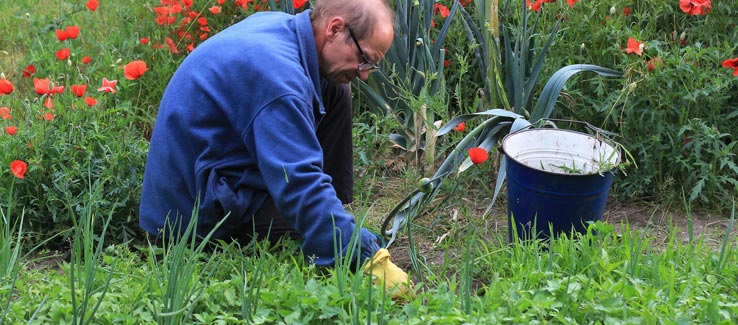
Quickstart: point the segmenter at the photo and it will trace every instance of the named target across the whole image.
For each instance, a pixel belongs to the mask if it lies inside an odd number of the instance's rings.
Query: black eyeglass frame
[[[352,28],[347,24],[347,28],[351,37],[355,44],[363,61],[358,65],[357,69],[360,71],[372,71],[379,70],[380,66],[376,63],[371,63],[367,58],[358,41],[353,32]]]

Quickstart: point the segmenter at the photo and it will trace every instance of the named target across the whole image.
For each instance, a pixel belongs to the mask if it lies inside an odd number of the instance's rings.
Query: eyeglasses
[[[369,62],[362,49],[349,24],[346,25],[350,35],[354,42],[358,50],[360,55],[363,60],[358,66],[358,71],[372,71],[380,69],[379,63],[373,63]]]

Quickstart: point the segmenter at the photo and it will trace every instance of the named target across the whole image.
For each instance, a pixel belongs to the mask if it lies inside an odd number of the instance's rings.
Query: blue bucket
[[[600,220],[604,212],[606,202],[613,179],[613,174],[608,170],[621,161],[618,152],[612,145],[588,134],[560,129],[529,129],[509,134],[503,139],[501,148],[507,159],[506,171],[508,200],[508,221],[509,237],[512,242],[516,233],[518,238],[529,239],[547,239],[553,236],[574,231],[582,233],[586,231],[588,222]]]

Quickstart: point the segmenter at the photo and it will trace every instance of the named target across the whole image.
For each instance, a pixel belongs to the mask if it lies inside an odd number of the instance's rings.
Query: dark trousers
[[[316,121],[320,121],[317,128],[316,135],[321,145],[323,152],[323,171],[332,178],[332,183],[339,199],[345,204],[353,202],[353,154],[352,131],[352,100],[349,84],[342,84],[336,85],[328,84],[323,91],[323,99],[326,111],[326,115],[321,117],[316,111]],[[262,206],[257,212],[250,223],[246,225],[242,234],[238,234],[236,239],[243,244],[247,243],[254,231],[260,239],[266,238],[274,242],[285,236],[294,239],[299,237],[292,226],[280,215],[271,197],[268,197]]]

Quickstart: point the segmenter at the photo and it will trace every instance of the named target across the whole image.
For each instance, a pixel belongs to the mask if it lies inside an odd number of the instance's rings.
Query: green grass
[[[11,137],[0,130],[0,269],[0,324],[49,324],[72,323],[119,324],[180,323],[213,324],[430,324],[496,324],[554,323],[635,324],[730,324],[738,322],[738,257],[734,236],[735,202],[721,201],[726,228],[707,235],[695,234],[690,224],[688,241],[683,239],[675,225],[656,233],[627,224],[594,223],[584,237],[561,237],[546,245],[539,242],[525,245],[508,243],[504,215],[481,216],[488,203],[494,180],[493,166],[479,166],[443,189],[434,210],[413,222],[390,249],[394,260],[414,278],[417,297],[404,304],[393,301],[365,275],[352,272],[346,262],[334,269],[322,269],[304,263],[298,243],[226,245],[214,254],[191,242],[182,241],[158,250],[146,244],[137,228],[136,209],[147,145],[145,139],[154,121],[158,99],[182,56],[141,44],[139,38],[151,36],[151,43],[161,44],[170,31],[155,24],[152,9],[159,1],[102,1],[96,13],[85,10],[83,1],[20,0],[0,2],[0,26],[6,27],[0,40],[0,70],[15,86],[15,92],[0,98],[0,106],[10,107],[13,119],[0,121],[0,126],[17,125],[19,134]],[[428,173],[400,159],[405,154],[390,146],[385,136],[399,125],[392,118],[360,111],[366,103],[357,92],[357,122],[354,127],[357,162],[356,202],[349,207],[368,228],[378,229],[385,214]],[[56,119],[50,121],[38,120],[45,98],[34,93],[32,78],[24,78],[21,72],[29,63],[37,66],[36,78],[51,78],[57,85],[88,84],[87,94],[101,100],[99,105],[91,109],[67,91],[54,97]],[[720,134],[699,122],[671,126],[674,132],[681,130],[711,152],[701,152],[712,164],[694,175],[705,175],[730,157]],[[140,80],[124,80],[120,66],[136,58],[146,61],[150,69]],[[460,107],[472,107],[474,84],[457,85],[454,96]],[[59,42],[53,32],[70,24],[82,27],[79,39]],[[30,165],[24,179],[16,179],[6,167],[14,159],[26,160]],[[117,95],[96,92],[102,77],[119,81]],[[586,58],[600,64],[614,59],[615,49],[602,47],[602,57]],[[73,48],[69,61],[57,61],[53,52],[62,47]],[[455,30],[449,44],[465,44],[464,35]],[[232,20],[243,12],[232,9],[221,21]],[[570,35],[562,43],[579,47],[580,41]],[[671,177],[661,169],[647,170],[655,177]],[[196,1],[198,9],[211,7],[216,1]],[[78,63],[84,54],[94,57],[90,66]],[[442,138],[437,147],[444,150],[454,145]],[[600,26],[599,17],[591,17],[592,23],[578,26]],[[685,204],[687,217],[691,222],[691,204]],[[717,156],[715,150],[726,150],[726,155]],[[552,54],[560,62],[565,55]],[[591,44],[586,51],[599,50]]]
[[[404,305],[393,302],[369,282],[369,278],[341,270],[322,270],[302,263],[297,243],[289,241],[275,247],[256,243],[240,248],[229,246],[217,254],[203,254],[188,250],[192,256],[183,264],[195,274],[207,270],[209,277],[193,278],[190,283],[202,291],[191,293],[189,316],[180,319],[193,323],[209,324],[214,322],[235,323],[363,323],[367,322],[388,324],[433,323],[455,324],[470,323],[527,323],[537,321],[557,323],[734,323],[738,314],[738,294],[734,289],[738,268],[738,256],[732,243],[717,251],[698,236],[693,243],[684,243],[672,232],[664,247],[653,247],[650,239],[640,231],[624,225],[619,226],[597,223],[581,238],[557,238],[549,244],[510,244],[498,235],[481,236],[479,231],[463,231],[466,239],[456,239],[430,253],[453,251],[447,263],[409,270],[416,281],[417,297]],[[161,265],[173,265],[166,262],[148,262],[143,251],[130,250],[123,244],[102,249],[96,272],[102,275],[112,272],[112,279],[92,279],[107,286],[104,296],[99,292],[90,296],[91,301],[100,304],[91,323],[151,323],[161,321],[164,293],[156,283]],[[19,274],[14,298],[6,320],[10,325],[32,319],[34,323],[68,323],[73,307],[67,276],[73,265],[64,261],[59,267],[37,269]],[[212,258],[217,259],[218,267],[212,269]],[[179,280],[190,278],[183,273]]]

